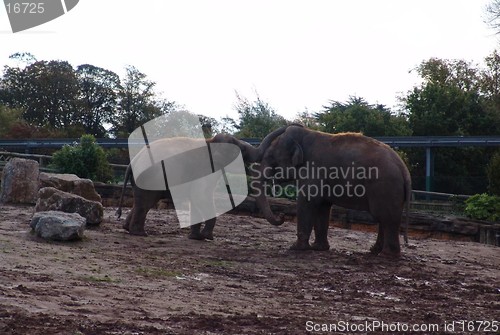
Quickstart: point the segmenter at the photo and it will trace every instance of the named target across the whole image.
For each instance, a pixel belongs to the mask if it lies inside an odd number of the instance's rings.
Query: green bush
[[[94,136],[90,135],[82,135],[78,144],[70,145],[66,145],[60,150],[54,153],[52,160],[52,164],[55,169],[62,173],[71,173],[83,178],[87,178],[96,181],[108,182],[113,176],[111,167],[108,162],[104,151],[96,142]]]
[[[477,194],[471,197],[465,201],[466,205],[465,209],[465,213],[470,217],[476,219],[491,221],[500,221],[500,196],[492,196],[485,194]]]
[[[500,196],[500,151],[499,149],[492,157],[487,167],[487,173],[489,184],[489,192],[494,195]]]

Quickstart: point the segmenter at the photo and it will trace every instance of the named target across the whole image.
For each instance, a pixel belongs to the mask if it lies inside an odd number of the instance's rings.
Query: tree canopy
[[[393,114],[387,107],[381,104],[371,105],[362,98],[351,96],[347,102],[331,101],[329,106],[324,106],[324,110],[315,114],[314,115],[319,125],[320,130],[331,133],[348,132],[360,132],[368,136],[399,136],[410,135],[411,131],[405,117]]]
[[[239,118],[238,123],[228,118],[224,121],[231,124],[237,129],[235,134],[236,136],[248,138],[263,138],[275,129],[287,124],[287,120],[276,112],[267,102],[263,101],[257,93],[254,102],[236,93],[237,102],[234,107],[238,114]]]
[[[175,110],[176,104],[161,97],[154,90],[156,83],[148,79],[146,75],[133,66],[126,67],[126,77],[122,80],[115,72],[89,64],[82,64],[75,68],[66,61],[53,60],[49,61],[39,61],[29,53],[18,53],[10,56],[18,62],[18,66],[5,66],[3,75],[0,79],[0,104],[2,108],[0,118],[9,118],[10,129],[1,129],[0,136],[19,136],[30,137],[34,135],[77,137],[83,134],[90,134],[96,137],[117,136],[126,136],[143,123],[162,114]],[[11,120],[14,109],[17,120]]]

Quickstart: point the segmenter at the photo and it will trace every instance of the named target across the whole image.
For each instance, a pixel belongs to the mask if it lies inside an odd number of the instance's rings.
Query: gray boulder
[[[98,225],[102,221],[104,209],[100,202],[88,200],[80,196],[65,192],[52,187],[44,187],[38,193],[38,200],[35,207],[35,212],[52,211],[60,211],[68,213],[77,213],[86,219],[87,225]]]
[[[31,221],[30,225],[36,234],[36,235],[45,239],[61,241],[79,240],[83,238],[85,227],[85,218],[76,213],[66,213],[58,211],[47,211],[43,212],[35,213]]]
[[[25,204],[35,204],[37,200],[37,196],[39,180],[39,165],[37,161],[19,158],[12,158],[4,167],[1,178],[0,203]]]
[[[95,190],[93,182],[89,179],[83,179],[73,174],[63,174],[49,173],[41,172],[39,178],[40,184],[40,188],[49,187],[53,187],[62,191],[78,195],[84,198],[89,200],[101,202],[102,201],[101,197]]]

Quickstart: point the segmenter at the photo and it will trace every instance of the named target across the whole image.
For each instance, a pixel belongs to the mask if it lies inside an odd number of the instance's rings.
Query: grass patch
[[[211,259],[206,259],[208,260],[204,260],[200,261],[206,266],[213,267],[225,268],[229,268],[234,266],[234,263],[230,261],[221,260]]]

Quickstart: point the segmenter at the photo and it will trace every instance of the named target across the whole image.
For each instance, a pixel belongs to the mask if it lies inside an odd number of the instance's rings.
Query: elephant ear
[[[292,165],[295,166],[301,165],[303,162],[303,151],[300,145],[295,141],[293,141],[293,147],[292,145],[293,150],[292,159]]]

